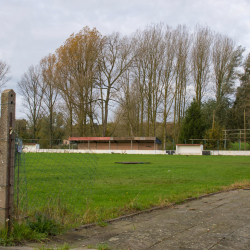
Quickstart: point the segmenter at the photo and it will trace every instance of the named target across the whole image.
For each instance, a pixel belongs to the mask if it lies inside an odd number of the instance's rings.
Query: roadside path
[[[151,250],[202,249],[216,250],[221,249],[250,249],[250,189],[244,190],[235,190],[216,194],[170,207],[165,209],[155,210],[149,213],[143,213],[136,216],[125,218],[121,220],[115,221],[105,227],[96,226],[78,231],[72,231],[56,237],[47,246],[54,247],[61,245],[66,242],[74,248],[83,249],[88,249],[87,246],[97,246],[101,244],[107,244],[111,249],[118,250]],[[0,249],[19,250],[25,250],[29,248],[41,247],[41,244],[36,244],[32,243],[24,247],[0,248]]]

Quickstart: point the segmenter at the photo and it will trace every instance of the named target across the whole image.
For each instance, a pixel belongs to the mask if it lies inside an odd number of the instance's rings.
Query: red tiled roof
[[[158,144],[162,142],[156,137],[69,137],[69,141],[137,141],[152,142],[156,142],[154,143]]]
[[[109,141],[110,139],[110,137],[69,137],[69,141]]]

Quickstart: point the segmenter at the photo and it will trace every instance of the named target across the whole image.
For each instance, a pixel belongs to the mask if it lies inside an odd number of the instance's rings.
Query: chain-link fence
[[[64,224],[68,222],[65,220],[71,220],[71,224],[83,215],[88,201],[91,196],[91,192],[96,173],[96,167],[98,163],[98,159],[95,154],[79,153],[55,153],[51,152],[47,153],[25,152],[23,149],[26,142],[16,139],[15,175],[15,189],[14,193],[15,213],[15,217],[19,220],[27,217],[31,217],[37,214],[43,214],[52,218],[58,222]]]
[[[220,139],[185,139],[183,143],[184,144],[202,144],[203,146],[203,150],[250,150],[250,139],[249,141],[250,136],[244,138],[243,135],[235,137],[231,137],[230,133],[226,138]],[[166,150],[176,150],[176,144],[178,144],[173,139],[172,141],[168,141],[166,144]]]

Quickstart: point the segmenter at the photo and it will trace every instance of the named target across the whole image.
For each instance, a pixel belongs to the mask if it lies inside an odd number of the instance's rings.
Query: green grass
[[[35,250],[68,250],[71,248],[66,244],[65,243],[62,247],[52,248],[54,247],[48,248],[43,246],[38,248],[38,249]]]
[[[94,246],[92,245],[88,245],[87,248],[90,249],[104,250],[108,250],[111,248],[106,244],[99,244]]]
[[[65,219],[62,223],[74,225],[95,222],[100,222],[107,219],[116,217],[133,211],[146,209],[156,205],[158,206],[173,202],[179,202],[189,197],[196,197],[202,194],[218,191],[236,182],[242,182],[245,180],[250,180],[250,157],[224,156],[181,156],[159,155],[129,155],[123,154],[97,155],[98,159],[98,166],[94,167],[91,163],[90,155],[68,154],[38,154],[26,153],[26,172],[28,196],[30,205],[29,207],[30,211],[42,210],[51,214],[56,213],[58,217]],[[114,164],[121,161],[130,161],[151,162],[151,164],[140,164],[134,165],[126,164]],[[90,184],[86,185],[88,178],[94,178],[94,182]],[[81,159],[77,164],[74,163],[74,158]],[[89,189],[88,193],[84,192],[84,188]],[[48,156],[49,158],[44,165],[44,163]],[[88,163],[84,162],[84,158]],[[49,195],[50,191],[53,195]]]
[[[23,240],[36,241],[42,241],[47,239],[47,234],[38,232],[31,229],[27,224],[23,223],[20,224],[16,222],[12,225],[12,230],[10,231],[6,228],[7,229],[0,230],[0,245],[7,246],[11,245],[15,245],[17,243],[21,244]]]

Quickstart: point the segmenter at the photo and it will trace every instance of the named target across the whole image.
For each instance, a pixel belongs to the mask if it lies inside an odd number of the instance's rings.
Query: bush
[[[32,230],[40,233],[44,233],[48,235],[52,235],[53,236],[59,234],[59,233],[61,230],[62,229],[60,225],[53,220],[49,218],[45,215],[37,214],[35,214],[35,221],[31,221],[29,220],[28,219],[27,224]]]

